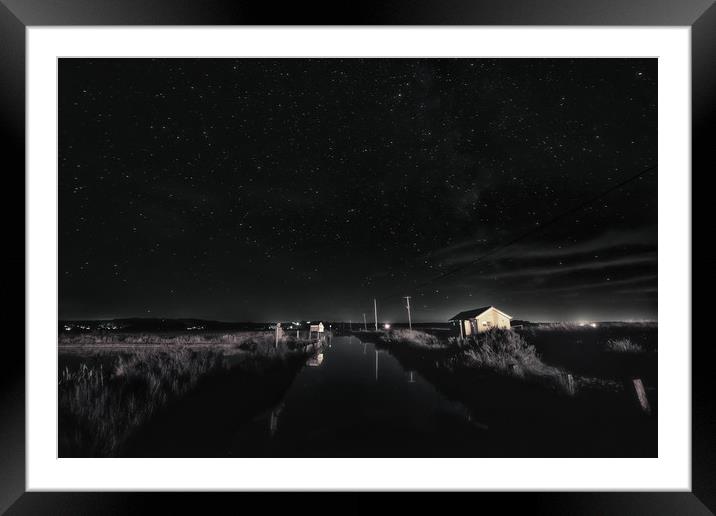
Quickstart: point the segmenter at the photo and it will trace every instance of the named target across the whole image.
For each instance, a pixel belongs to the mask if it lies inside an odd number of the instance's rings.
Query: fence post
[[[574,396],[575,392],[575,384],[574,379],[572,374],[567,374],[567,386],[568,392],[570,396]]]
[[[634,388],[638,398],[641,408],[645,413],[650,414],[651,412],[650,405],[642,382],[640,378],[636,378],[632,380],[633,382]]]

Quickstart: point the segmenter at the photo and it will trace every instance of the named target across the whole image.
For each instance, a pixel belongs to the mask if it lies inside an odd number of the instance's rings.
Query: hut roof
[[[469,310],[461,312],[452,317],[449,321],[458,320],[463,320],[475,318],[482,314],[488,310],[494,308],[494,307],[490,305]],[[495,308],[499,312],[511,319],[512,317],[505,313]]]

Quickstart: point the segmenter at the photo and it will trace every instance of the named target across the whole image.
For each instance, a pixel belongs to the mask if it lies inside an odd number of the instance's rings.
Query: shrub
[[[644,351],[643,347],[641,345],[634,343],[628,338],[624,338],[620,339],[609,339],[607,342],[607,350],[612,352],[625,353],[640,353]]]
[[[535,369],[542,363],[538,356],[534,347],[530,345],[517,333],[507,330],[492,330],[462,340],[460,344],[469,363],[482,367],[513,372],[521,376],[528,369]]]
[[[575,395],[574,382],[568,381],[566,373],[561,369],[544,363],[536,351],[535,347],[527,343],[521,335],[512,330],[493,329],[464,339],[457,339],[457,343],[461,349],[464,362],[468,367],[475,367],[493,370],[503,374],[507,374],[522,377],[528,376],[546,381],[570,395]]]

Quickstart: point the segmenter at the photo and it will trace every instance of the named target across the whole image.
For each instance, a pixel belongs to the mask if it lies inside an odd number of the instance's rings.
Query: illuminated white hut
[[[313,337],[312,336],[315,331],[316,335],[316,338],[321,337],[324,332],[324,327],[323,323],[319,321],[319,322],[314,323],[310,323],[309,328],[309,339]]]
[[[459,326],[461,336],[467,336],[487,331],[494,328],[503,329],[510,329],[511,316],[499,310],[493,306],[485,306],[461,312],[450,319],[450,322]]]

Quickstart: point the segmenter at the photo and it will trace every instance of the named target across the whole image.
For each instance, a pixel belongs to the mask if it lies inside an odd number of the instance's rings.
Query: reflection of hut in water
[[[324,357],[323,353],[317,353],[316,355],[312,357],[307,360],[306,365],[310,366],[311,367],[317,367],[321,365],[323,361]]]
[[[487,306],[461,312],[450,319],[450,322],[459,326],[460,336],[468,336],[490,330],[494,328],[505,329],[509,329],[512,317],[492,306]]]

